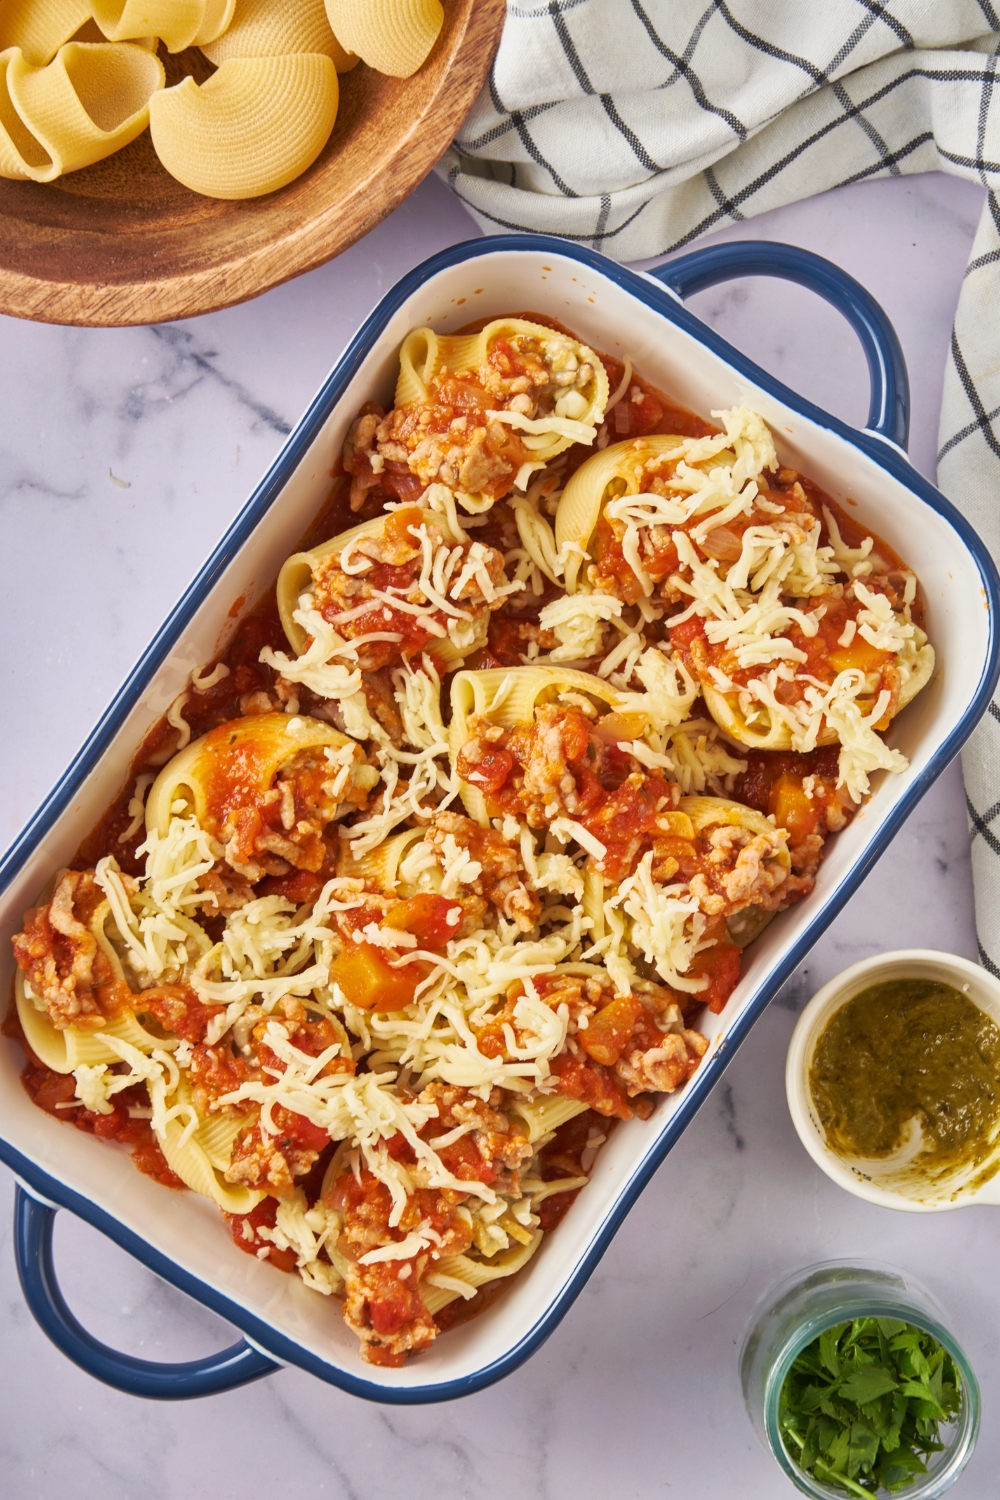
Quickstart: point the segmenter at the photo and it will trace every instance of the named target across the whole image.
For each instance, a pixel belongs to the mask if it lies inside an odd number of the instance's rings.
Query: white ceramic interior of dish
[[[1000,1204],[1000,1172],[979,1188],[963,1189],[945,1196],[921,1195],[916,1185],[904,1191],[879,1183],[877,1169],[870,1174],[840,1157],[827,1146],[824,1130],[815,1112],[809,1086],[809,1073],[816,1045],[831,1017],[839,1008],[871,985],[902,978],[924,978],[939,981],[963,991],[1000,1026],[1000,982],[981,966],[958,956],[931,950],[899,950],[860,961],[832,979],[809,1001],[799,1018],[789,1046],[786,1065],[786,1092],[791,1116],[800,1139],[814,1161],[835,1183],[861,1198],[878,1205],[911,1212],[937,1212],[980,1204]]]
[[[217,578],[166,665],[156,673],[100,763],[0,899],[0,985],[8,992],[11,936],[55,868],[66,862],[123,785],[134,749],[198,667],[212,658],[232,627],[227,612],[242,595],[250,603],[273,579],[328,495],[330,471],[354,412],[368,399],[390,402],[399,345],[409,328],[427,323],[447,332],[483,316],[530,309],[546,311],[603,352],[630,355],[640,373],[701,415],[748,400],[771,422],[781,458],[806,472],[840,502],[850,505],[916,569],[927,602],[928,631],[938,654],[937,676],[893,728],[893,740],[911,760],[906,774],[878,779],[872,799],[831,846],[812,896],[774,921],[747,954],[744,975],[722,1016],[705,1015],[701,1025],[714,1044],[691,1085],[661,1100],[652,1120],[623,1125],[599,1155],[591,1182],[523,1277],[485,1314],[439,1339],[430,1351],[397,1371],[362,1365],[356,1340],[343,1323],[339,1307],[237,1250],[216,1207],[192,1194],[170,1193],[137,1173],[121,1152],[56,1122],[32,1106],[18,1079],[23,1060],[18,1046],[0,1042],[0,1135],[45,1172],[74,1188],[181,1267],[333,1367],[384,1387],[425,1389],[468,1378],[512,1354],[565,1291],[664,1138],[692,1116],[719,1073],[711,1060],[792,950],[818,935],[844,881],[866,865],[878,835],[975,699],[991,651],[987,601],[975,558],[949,523],[845,438],[785,407],[689,334],[603,274],[553,250],[481,253],[430,276],[397,311],[365,357],[344,396],[235,560]]]

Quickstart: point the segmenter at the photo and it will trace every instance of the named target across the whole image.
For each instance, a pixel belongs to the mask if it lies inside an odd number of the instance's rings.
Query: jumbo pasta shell
[[[585,1102],[555,1094],[532,1099],[517,1098],[510,1106],[510,1113],[521,1120],[526,1129],[528,1141],[533,1144],[588,1108]]]
[[[69,39],[75,42],[97,44],[106,43],[108,39],[103,34],[95,21],[91,18]],[[155,36],[129,38],[129,45],[141,48],[156,55],[159,47],[159,39]]]
[[[438,334],[428,326],[410,331],[400,348],[400,371],[395,394],[395,406],[405,405],[427,400],[431,381],[445,369],[453,373],[478,369],[482,339],[480,334],[447,336]]]
[[[137,137],[148,123],[150,98],[163,87],[165,76],[160,59],[139,47],[106,43],[94,44],[70,42],[61,47],[55,59],[44,68],[33,68],[16,49],[9,57],[5,79],[14,110],[49,157],[49,166],[30,169],[28,176],[43,182],[100,161]]]
[[[0,52],[18,46],[27,62],[33,66],[43,66],[50,62],[63,44],[70,40],[92,16],[90,0],[48,0],[42,5],[36,0],[7,0],[0,10]]]
[[[198,44],[210,61],[219,66],[228,59],[303,53],[325,54],[333,60],[338,73],[350,71],[361,60],[341,46],[330,27],[323,0],[236,0],[234,13],[227,29],[213,42]]]
[[[193,45],[203,48],[217,41],[230,27],[233,21],[238,0],[205,0],[202,20]]]
[[[104,36],[111,41],[124,41],[153,35],[162,40],[170,52],[175,53],[191,46],[204,31],[210,31],[213,23],[221,20],[220,10],[232,5],[233,0],[91,0],[89,10]]]
[[[285,562],[279,574],[276,591],[279,616],[287,638],[296,654],[302,654],[306,647],[307,637],[305,630],[294,618],[301,596],[310,589],[314,570],[324,558],[338,555],[356,538],[380,536],[389,517],[383,515],[352,528],[306,552],[295,554]],[[424,649],[448,670],[460,665],[474,647],[460,649],[447,637],[428,642]],[[434,511],[434,518],[446,531],[450,530],[447,515]],[[453,539],[458,542],[462,538],[452,532]]]
[[[381,516],[352,528],[306,552],[296,553],[286,560],[280,571],[276,588],[277,601],[280,619],[287,638],[294,651],[300,655],[305,648],[307,637],[305,630],[293,617],[298,608],[300,596],[311,588],[313,572],[321,560],[329,556],[338,556],[351,541],[365,537],[378,536],[384,528],[387,517]]]
[[[12,59],[22,56],[18,48],[10,48],[0,54],[0,177],[16,180],[49,180],[59,172],[51,170],[53,165],[50,155],[23,122],[11,100],[8,85],[8,71]]]
[[[18,968],[15,977],[15,1001],[20,1022],[27,1044],[48,1069],[63,1074],[69,1074],[82,1065],[94,1066],[103,1063],[113,1064],[120,1061],[120,1056],[100,1038],[109,1035],[146,1053],[163,1046],[163,1039],[148,1032],[131,1012],[126,1012],[112,1020],[107,1020],[95,1031],[72,1025],[60,1029],[55,1027],[47,1015],[37,1009],[25,993],[23,972]]]
[[[399,78],[409,77],[421,67],[432,49],[443,25],[444,15],[440,0],[324,0],[330,26],[343,45],[379,72]]]
[[[897,709],[897,713],[907,706],[913,699],[930,681],[933,675],[936,659],[933,647],[926,643],[917,650],[915,659],[901,684]]]
[[[215,1114],[203,1119],[191,1137],[198,1143],[211,1165],[216,1171],[224,1173],[230,1164],[233,1146],[238,1135],[245,1127],[253,1123],[253,1112],[249,1111],[242,1115]]]
[[[557,700],[565,693],[584,695],[597,706],[612,710],[621,703],[621,694],[601,678],[569,668],[530,666],[457,672],[452,680],[449,749],[453,771],[457,768],[458,757],[468,738],[468,720],[474,716],[484,716],[492,723],[510,729],[519,724],[532,723],[538,704]],[[459,778],[460,793],[467,812],[484,827],[490,826],[485,797],[479,789]]]
[[[164,167],[185,186],[206,196],[232,200],[256,197],[275,190],[294,180],[316,159],[328,139],[336,118],[339,95],[336,69],[328,55],[296,54],[290,56],[228,59],[200,88],[191,77],[158,95],[149,116],[153,144]]]
[[[699,834],[709,828],[724,825],[730,825],[742,827],[755,834],[774,835],[774,826],[766,816],[757,810],[733,800],[714,796],[691,795],[680,798],[678,810],[690,819],[694,833]]]
[[[185,1125],[181,1118],[168,1119],[163,1129],[157,1132],[157,1139],[169,1167],[193,1191],[213,1200],[225,1213],[246,1214],[265,1196],[263,1191],[228,1183],[214,1164],[200,1137],[205,1122],[200,1122],[194,1133],[184,1141]],[[174,1102],[187,1105],[191,1104],[191,1094],[186,1077],[182,1074]],[[209,1133],[208,1144],[218,1160],[221,1143],[216,1135]]]
[[[616,493],[639,493],[637,474],[651,460],[678,447],[685,441],[682,437],[658,434],[614,444],[587,459],[570,478],[559,501],[555,524],[556,549],[571,544],[589,555],[594,534],[610,488],[616,485]],[[576,551],[570,551],[565,570],[565,585],[567,593],[574,593],[582,586],[581,573],[584,560]]]
[[[702,684],[702,692],[708,712],[726,736],[741,745],[754,750],[789,751],[792,747],[791,731],[787,725],[773,716],[765,705],[754,703],[753,710],[755,717],[751,723],[741,711],[737,694],[726,694]],[[828,727],[819,734],[816,744],[823,746],[837,743],[837,734]]]
[[[478,1260],[469,1255],[445,1255],[431,1265],[428,1275],[432,1279],[435,1275],[462,1283],[475,1290],[488,1282],[514,1275],[523,1268],[535,1253],[543,1237],[543,1231],[536,1230],[527,1245],[515,1244],[486,1260]],[[419,1286],[421,1301],[432,1315],[462,1294],[453,1287],[440,1287],[425,1275]]]
[[[416,890],[400,886],[399,865],[413,843],[424,838],[425,828],[410,828],[392,836],[359,859],[354,859],[349,852],[349,845],[338,861],[338,874],[343,877],[361,879],[375,883],[382,892],[400,894],[401,898],[416,894]]]
[[[329,725],[308,717],[273,712],[242,718],[221,726],[189,744],[166,764],[151,788],[145,805],[146,830],[166,834],[176,802],[184,802],[202,827],[213,833],[218,825],[217,797],[233,784],[245,792],[248,800],[269,790],[280,766],[304,750],[328,746],[337,749],[356,743]],[[360,749],[356,749],[356,760],[361,759]]]
[[[754,702],[751,710],[753,717],[749,719],[740,708],[738,694],[726,694],[702,684],[702,692],[708,712],[728,738],[749,749],[785,752],[792,750],[792,734],[788,725],[774,716],[765,704]],[[926,643],[915,652],[912,661],[902,660],[899,664],[903,674],[898,699],[893,717],[903,710],[930,681],[934,671],[935,655],[932,647]],[[837,732],[826,724],[817,737],[816,745],[827,746],[840,742]]]
[[[579,366],[591,365],[591,372],[585,391],[580,392],[586,403],[585,410],[575,418],[561,417],[555,414],[530,420],[522,416],[514,425],[532,458],[540,464],[546,463],[578,441],[593,442],[597,425],[602,421],[609,394],[609,382],[604,366],[593,350],[577,339],[526,319],[502,318],[487,324],[479,336],[477,362],[484,375],[490,364],[490,356],[498,341],[521,337],[536,340],[549,350],[548,359],[552,368],[556,359],[574,357]]]

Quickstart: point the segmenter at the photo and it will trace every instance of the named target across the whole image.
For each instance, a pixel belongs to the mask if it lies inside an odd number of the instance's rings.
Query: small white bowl
[[[931,950],[911,949],[882,954],[852,965],[826,984],[808,1003],[798,1021],[789,1046],[786,1064],[786,1094],[793,1123],[806,1150],[821,1169],[841,1187],[872,1204],[910,1212],[935,1212],[981,1204],[1000,1204],[1000,1172],[978,1187],[957,1187],[943,1196],[929,1187],[927,1196],[879,1185],[872,1174],[842,1158],[831,1150],[814,1108],[809,1085],[809,1072],[816,1044],[834,1012],[872,984],[903,978],[923,978],[947,983],[964,992],[1000,1026],[1000,982],[978,965],[958,956]]]

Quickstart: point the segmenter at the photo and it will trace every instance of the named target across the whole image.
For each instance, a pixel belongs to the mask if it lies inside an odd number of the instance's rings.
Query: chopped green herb
[[[928,1332],[891,1318],[864,1318],[833,1326],[804,1348],[794,1362],[780,1392],[779,1421],[787,1453],[797,1465],[818,1479],[857,1497],[899,1491],[927,1472],[926,1457],[945,1448],[939,1437],[939,1425],[955,1420],[963,1404],[958,1373],[949,1354]]]

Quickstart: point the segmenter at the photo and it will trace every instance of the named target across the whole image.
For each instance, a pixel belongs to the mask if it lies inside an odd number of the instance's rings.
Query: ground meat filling
[[[787,903],[788,868],[783,858],[788,843],[785,829],[776,828],[770,833],[757,832],[741,825],[721,824],[690,840],[670,836],[653,842],[653,875],[660,883],[667,885],[683,879],[707,916],[732,915],[752,905],[768,911],[780,910]]]
[[[510,491],[520,467],[528,460],[528,451],[512,429],[486,413],[494,406],[489,394],[473,380],[454,376],[439,383],[428,402],[395,408],[378,430],[378,453],[385,463],[405,464],[424,484],[441,483],[462,494],[487,495],[497,500]]]
[[[820,863],[827,834],[842,831],[858,807],[845,787],[837,788],[838,746],[830,746],[805,754],[746,751],[747,769],[736,780],[733,793],[735,799],[773,818],[777,826],[786,831],[792,872],[787,885],[804,894],[811,888]]]
[[[493,829],[482,829],[473,819],[445,810],[435,814],[428,827],[426,841],[436,853],[443,869],[447,869],[457,850],[465,850],[471,857],[472,865],[465,864],[461,888],[464,896],[470,893],[485,899],[507,920],[515,922],[522,932],[528,932],[535,926],[541,909],[540,897],[529,887],[518,847],[507,841]]]
[[[801,545],[821,522],[817,507],[806,493],[795,470],[782,469],[770,487],[760,478],[757,496],[749,510],[708,531],[701,539],[690,534],[707,520],[700,514],[685,522],[643,525],[640,529],[639,552],[642,568],[653,586],[652,597],[665,604],[689,603],[688,597],[671,581],[674,576],[690,579],[690,565],[681,563],[673,533],[685,532],[700,560],[718,562],[723,577],[742,554],[744,534],[753,527],[768,527],[784,535],[790,545]],[[626,603],[634,603],[647,592],[625,554],[628,525],[622,518],[602,511],[591,547],[594,561],[587,566],[587,576],[594,590],[611,594]],[[670,486],[678,460],[658,458],[645,466],[638,481],[640,493],[676,499],[676,491]]]
[[[301,751],[280,767],[272,786],[259,795],[238,797],[236,807],[226,795],[224,809],[213,831],[224,847],[224,864],[220,862],[199,883],[218,911],[235,910],[251,897],[251,888],[267,876],[283,878],[296,871],[315,875],[329,867],[333,855],[325,833],[340,817],[364,807],[368,793],[349,775],[338,774],[343,768],[331,763],[321,747]]]
[[[353,643],[358,664],[368,673],[419,653],[434,642],[449,638],[457,648],[471,651],[485,643],[489,616],[519,586],[506,583],[503,554],[475,539],[454,543],[432,511],[409,505],[390,515],[377,535],[361,538],[320,560],[313,573],[315,607],[346,641]]]
[[[534,828],[548,828],[560,817],[578,823],[604,850],[603,856],[593,848],[589,857],[597,871],[618,882],[632,872],[654,835],[670,825],[668,815],[677,806],[682,792],[678,784],[643,770],[619,744],[634,737],[635,727],[624,722],[626,716],[610,714],[595,723],[575,708],[545,703],[536,708],[534,722],[507,730],[480,716],[469,717],[468,738],[458,758],[458,775],[483,792],[491,818],[511,814]]]
[[[105,898],[91,871],[66,871],[58,880],[51,900],[45,905],[26,911],[24,930],[13,938],[14,956],[35,996],[41,1001],[52,1023],[61,1030],[70,1025],[98,1029],[117,1008],[114,990],[115,975],[88,924],[96,908]]]

